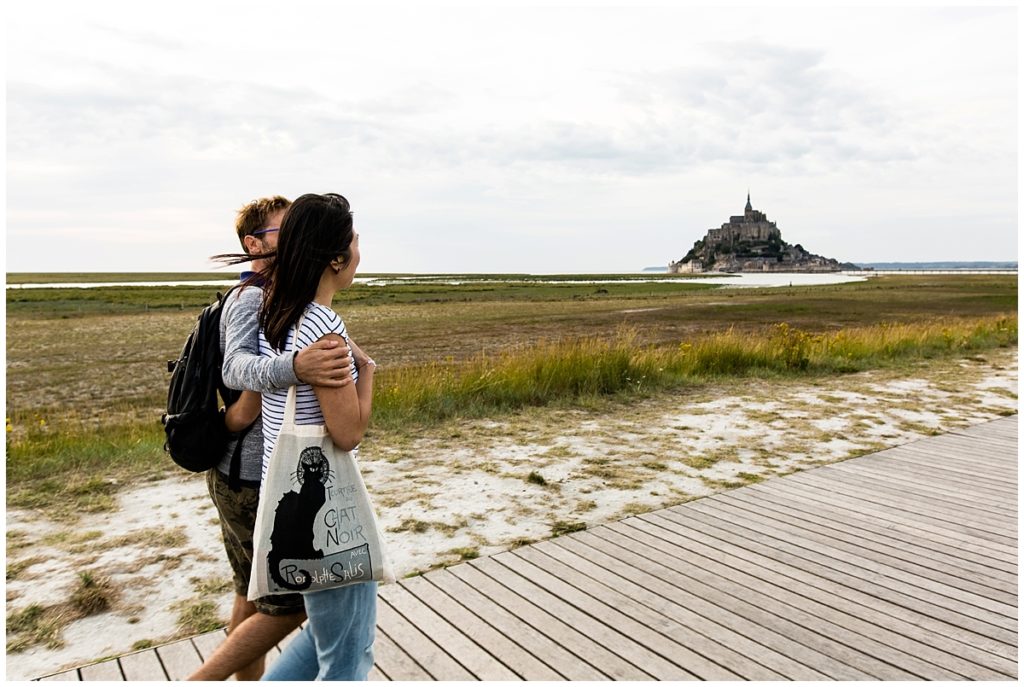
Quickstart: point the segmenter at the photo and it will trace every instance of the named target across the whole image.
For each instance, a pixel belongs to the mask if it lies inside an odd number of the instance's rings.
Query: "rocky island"
[[[791,245],[784,241],[775,222],[768,221],[765,213],[752,209],[749,192],[743,215],[733,216],[719,228],[709,229],[704,237],[696,242],[690,250],[681,260],[668,264],[669,273],[728,272],[832,272],[859,269],[856,265],[835,260],[810,253],[799,244]]]

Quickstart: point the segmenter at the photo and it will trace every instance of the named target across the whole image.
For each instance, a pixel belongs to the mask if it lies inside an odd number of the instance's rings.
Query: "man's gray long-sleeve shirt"
[[[289,353],[272,357],[262,357],[259,353],[259,335],[258,312],[263,296],[262,289],[251,286],[237,290],[230,295],[224,305],[221,322],[221,336],[224,347],[224,360],[222,370],[223,381],[229,388],[262,392],[286,388],[300,383],[293,369],[293,354]]]

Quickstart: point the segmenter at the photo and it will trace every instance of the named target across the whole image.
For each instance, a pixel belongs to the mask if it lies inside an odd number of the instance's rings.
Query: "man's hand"
[[[342,337],[335,334],[329,334],[300,351],[293,360],[294,371],[301,382],[315,386],[339,388],[352,383],[351,369],[353,362],[351,351]]]

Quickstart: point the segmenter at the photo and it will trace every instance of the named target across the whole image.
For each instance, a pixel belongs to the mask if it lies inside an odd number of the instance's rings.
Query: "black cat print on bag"
[[[290,491],[282,495],[275,511],[274,524],[270,537],[271,549],[268,555],[268,564],[272,579],[283,588],[297,591],[309,588],[313,580],[309,571],[301,569],[293,563],[286,565],[284,570],[279,569],[283,560],[318,560],[324,557],[323,550],[314,548],[314,526],[317,515],[326,502],[326,485],[331,476],[330,464],[319,446],[305,448],[301,453],[293,479],[301,486],[298,492]]]

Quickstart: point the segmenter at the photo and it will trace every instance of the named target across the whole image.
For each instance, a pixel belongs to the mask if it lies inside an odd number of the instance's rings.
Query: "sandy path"
[[[909,373],[878,371],[814,381],[739,381],[678,394],[663,394],[628,405],[604,403],[593,409],[531,409],[498,421],[450,422],[422,436],[369,439],[361,450],[365,479],[378,507],[399,576],[550,536],[554,525],[582,523],[594,525],[633,513],[667,506],[729,488],[896,445],[1017,411],[1017,352],[1015,348],[962,360],[923,363]],[[26,679],[128,651],[141,640],[159,644],[181,633],[177,620],[182,607],[207,603],[220,618],[226,618],[231,599],[228,568],[203,477],[177,476],[121,492],[118,512],[83,516],[75,525],[58,524],[26,511],[8,510],[7,610],[9,615],[34,603],[46,606],[64,603],[84,570],[110,579],[118,592],[112,610],[64,625],[62,648],[50,649],[37,645],[7,656],[7,679]]]

